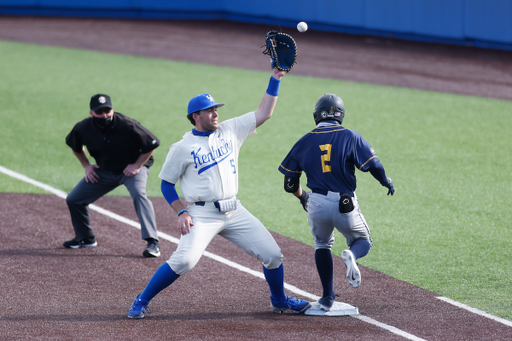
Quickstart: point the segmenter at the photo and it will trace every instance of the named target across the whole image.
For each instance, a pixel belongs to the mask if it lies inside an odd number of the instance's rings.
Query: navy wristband
[[[178,216],[179,216],[185,212],[189,212],[188,211],[187,209],[182,209],[184,210],[179,211],[177,215]]]
[[[280,80],[278,80],[271,76],[270,79],[268,87],[266,93],[272,96],[273,96],[277,97],[278,95],[280,84]]]

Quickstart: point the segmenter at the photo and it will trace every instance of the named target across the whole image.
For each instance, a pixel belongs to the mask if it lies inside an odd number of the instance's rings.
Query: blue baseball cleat
[[[144,312],[146,311],[151,314],[151,311],[149,307],[148,308],[149,301],[143,300],[139,298],[140,294],[135,298],[135,299],[128,313],[128,318],[137,319],[143,319],[144,317]]]
[[[290,297],[286,295],[281,300],[276,302],[273,299],[271,295],[271,306],[274,312],[283,312],[288,309],[292,310],[295,313],[302,313],[306,310],[311,307],[311,304],[307,301]]]

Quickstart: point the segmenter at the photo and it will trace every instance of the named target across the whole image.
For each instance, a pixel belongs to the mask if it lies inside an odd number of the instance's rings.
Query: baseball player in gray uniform
[[[335,294],[333,290],[333,264],[331,249],[335,239],[334,228],[344,235],[349,249],[342,251],[342,258],[346,266],[346,277],[350,286],[357,288],[361,282],[361,275],[355,260],[367,255],[372,246],[369,228],[360,210],[355,190],[356,186],[355,167],[364,172],[369,172],[384,186],[388,189],[388,194],[394,195],[393,182],[386,175],[384,169],[371,145],[357,132],[341,126],[345,113],[344,103],[336,94],[325,94],[318,99],[313,115],[317,127],[301,138],[293,147],[279,167],[279,171],[285,175],[284,182],[284,190],[295,195],[308,213],[309,222],[315,245],[315,261],[323,289],[323,295],[318,302],[323,310],[329,311],[334,304]],[[307,186],[311,189],[311,193],[305,192],[301,187],[299,179],[303,171],[307,174]]]
[[[162,180],[162,192],[167,201],[178,215],[178,227],[181,237],[177,248],[168,261],[157,270],[142,293],[136,297],[128,313],[128,318],[144,318],[144,313],[148,308],[149,301],[161,291],[194,267],[213,238],[217,235],[222,236],[262,262],[264,274],[270,289],[271,308],[278,313],[288,309],[300,314],[311,306],[309,302],[287,296],[284,291],[284,280],[281,250],[272,236],[262,223],[247,210],[236,197],[238,190],[238,156],[241,147],[246,138],[256,133],[256,129],[271,117],[276,104],[280,81],[286,72],[273,69],[268,88],[261,101],[257,110],[229,120],[219,123],[217,109],[225,104],[216,102],[210,94],[201,94],[191,99],[188,105],[188,113],[187,117],[194,126],[191,132],[187,132],[180,141],[172,145],[159,175]],[[184,199],[188,205],[183,204],[178,195],[174,185],[179,181]]]

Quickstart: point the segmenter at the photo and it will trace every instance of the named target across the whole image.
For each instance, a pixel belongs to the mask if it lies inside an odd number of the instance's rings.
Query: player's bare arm
[[[177,227],[181,235],[185,235],[191,232],[191,226],[193,226],[192,218],[186,210],[188,208],[179,200],[174,200],[176,201],[172,202],[171,206],[176,213],[179,214],[178,219]],[[183,212],[180,214],[178,213]]]
[[[143,165],[148,161],[151,156],[153,152],[153,150],[149,152],[144,154],[141,154],[135,163],[127,165],[125,169],[123,170],[123,174],[129,177],[131,177],[139,173]]]
[[[267,93],[265,93],[260,103],[258,108],[255,112],[256,120],[256,127],[259,127],[261,125],[272,116],[275,107],[277,102],[277,96],[273,96]],[[272,69],[272,77],[277,80],[280,81],[287,71],[281,71],[277,69]]]
[[[85,172],[85,178],[86,182],[96,183],[99,179],[99,175],[95,172],[95,169],[99,168],[99,166],[95,164],[91,164],[85,152],[84,148],[82,148],[81,152],[77,152],[73,150],[73,152],[84,168]]]

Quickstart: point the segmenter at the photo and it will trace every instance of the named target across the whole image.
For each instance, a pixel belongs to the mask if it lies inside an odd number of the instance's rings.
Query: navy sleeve
[[[378,161],[372,163],[369,169],[370,172],[375,179],[379,181],[382,185],[387,187],[387,179],[383,165],[377,160]]]
[[[286,157],[282,162],[278,169],[280,172],[286,176],[295,177],[300,177],[302,173],[302,170],[299,164],[298,159],[295,154],[297,153],[297,151],[296,144],[288,154]]]
[[[372,164],[379,161],[375,151],[367,141],[358,133],[354,131],[354,163],[358,169],[364,172],[368,171]]]

